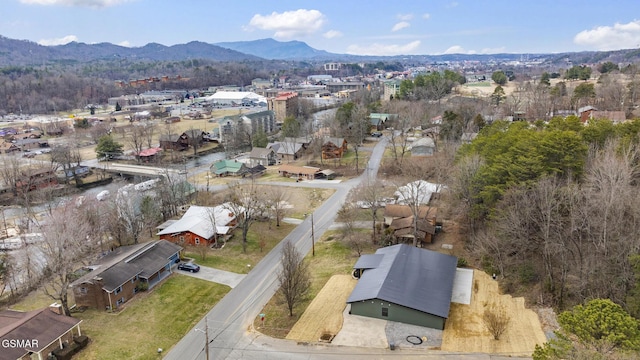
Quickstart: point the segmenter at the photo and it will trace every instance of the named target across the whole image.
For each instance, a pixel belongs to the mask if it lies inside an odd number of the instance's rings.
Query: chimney
[[[49,310],[50,310],[58,315],[63,315],[63,312],[62,305],[57,303],[57,302],[52,303],[54,304],[49,305]]]

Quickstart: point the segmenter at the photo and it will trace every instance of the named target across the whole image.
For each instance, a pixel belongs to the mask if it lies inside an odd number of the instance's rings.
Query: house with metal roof
[[[248,170],[245,164],[236,160],[221,160],[214,163],[210,168],[211,172],[220,177],[225,176],[239,176],[243,174]]]
[[[442,330],[448,317],[454,286],[454,279],[456,275],[457,257],[402,244],[377,249],[375,254],[361,256],[354,267],[354,275],[360,279],[346,302],[351,305],[350,314],[364,316],[422,326]]]
[[[72,283],[71,287],[78,307],[88,307],[100,309],[114,310],[132,298],[143,288],[150,289],[172,273],[171,267],[180,257],[181,247],[168,241],[158,240],[145,243],[119,247],[85,269],[87,273]]]
[[[379,113],[370,113],[369,117],[371,126],[377,130],[382,130],[385,126],[387,121],[393,120],[397,120],[398,116],[398,114]]]
[[[227,203],[213,207],[208,207],[192,205],[179,220],[175,220],[170,223],[165,222],[166,226],[157,234],[162,239],[183,245],[185,244],[194,246],[206,244],[209,245],[215,243],[219,237],[227,235],[237,226],[236,216],[231,210],[231,206]]]

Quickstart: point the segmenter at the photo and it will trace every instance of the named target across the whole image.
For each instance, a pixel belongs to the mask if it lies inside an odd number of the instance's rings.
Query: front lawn
[[[141,293],[125,305],[124,309],[115,314],[93,309],[72,315],[81,320],[81,331],[91,339],[90,344],[73,359],[158,359],[157,349],[161,348],[167,351],[185,335],[230,289],[226,286],[182,275],[176,274],[148,293]]]
[[[241,229],[235,229],[232,239],[221,249],[209,250],[203,259],[202,253],[193,247],[188,248],[185,254],[186,257],[193,258],[198,264],[218,269],[241,274],[246,274],[274,247],[295,228],[296,225],[282,223],[278,228],[275,223],[265,222],[256,222],[251,225],[247,238],[248,242],[247,247],[247,252],[243,254],[242,247],[242,238]]]
[[[308,306],[332,276],[339,274],[350,274],[356,261],[359,257],[355,251],[350,248],[342,241],[337,239],[338,233],[334,231],[327,231],[321,240],[315,243],[315,256],[307,255],[305,259],[309,264],[312,285],[307,299],[294,308],[294,316],[290,317],[285,303],[277,293],[267,304],[262,311],[266,316],[263,324],[260,319],[255,319],[253,326],[266,335],[278,338],[285,338],[290,330],[304,312]],[[369,243],[363,253],[374,253],[376,248]]]

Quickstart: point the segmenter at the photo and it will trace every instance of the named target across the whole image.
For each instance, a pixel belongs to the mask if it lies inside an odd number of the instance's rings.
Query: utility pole
[[[314,228],[314,224],[313,211],[311,214],[311,221],[312,239],[312,256],[315,256],[315,241]]]
[[[208,318],[209,317],[205,316],[205,329],[204,331],[198,328],[196,328],[193,330],[203,332],[205,335],[205,342],[206,340],[204,351],[205,349],[206,360],[208,360],[210,359],[209,350],[209,342],[208,323]]]

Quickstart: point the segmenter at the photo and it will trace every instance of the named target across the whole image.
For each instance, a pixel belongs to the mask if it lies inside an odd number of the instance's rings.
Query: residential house
[[[385,128],[386,126],[387,121],[392,121],[397,119],[398,118],[398,114],[376,113],[371,113],[369,116],[371,127],[376,130],[381,130]]]
[[[305,149],[304,145],[301,143],[297,143],[293,142],[283,141],[284,142],[272,143],[268,144],[267,147],[273,149],[278,157],[279,161],[294,161],[301,157]]]
[[[342,158],[343,154],[347,151],[347,142],[344,138],[334,137],[328,137],[323,139],[322,150],[322,159],[331,159]]]
[[[319,176],[320,172],[319,168],[307,166],[297,166],[285,164],[280,166],[278,170],[279,174],[284,177],[296,177],[297,180],[312,180]]]
[[[161,226],[163,228],[157,234],[161,239],[182,245],[212,245],[216,243],[218,238],[229,235],[233,229],[237,226],[237,220],[235,215],[228,204],[224,204],[213,207],[205,207],[192,205],[179,220],[175,220],[167,222]]]
[[[42,168],[40,169],[31,169],[21,172],[20,176],[16,182],[16,188],[20,191],[28,191],[35,190],[51,186],[57,185],[58,183],[57,177],[54,170],[50,168]]]
[[[256,178],[261,176],[265,174],[267,169],[266,167],[260,164],[257,165],[249,168],[248,167],[246,172],[242,175],[243,177],[248,176],[252,178]]]
[[[282,142],[289,143],[296,143],[301,145],[305,150],[308,149],[311,143],[312,139],[311,137],[285,137]]]
[[[18,134],[20,132],[16,129],[11,127],[7,127],[0,129],[0,137],[3,137],[7,140],[11,140],[11,137],[14,135]]]
[[[188,130],[187,130],[181,135],[186,141],[189,146],[194,146],[194,144],[197,144],[196,147],[204,142],[204,137],[206,133],[200,129],[190,129]]]
[[[33,131],[32,131],[21,133],[17,133],[10,136],[10,140],[34,139],[38,139],[42,137],[42,132],[37,130]]]
[[[195,144],[198,146],[204,142],[204,138],[206,133],[199,129],[190,129],[180,134],[164,134],[160,136],[159,142],[162,149],[167,150],[173,150],[182,151],[187,149]]]
[[[63,314],[60,305],[54,304],[47,308],[26,312],[11,310],[0,310],[0,343],[2,347],[0,358],[8,360],[16,360],[49,359],[53,351],[73,343],[74,339],[82,335],[79,324],[83,321]]]
[[[69,178],[76,176],[80,177],[84,177],[88,176],[91,172],[91,168],[88,166],[83,165],[79,165],[67,169],[63,169],[63,171],[66,177]]]
[[[160,157],[162,152],[162,148],[160,147],[156,147],[152,148],[144,149],[137,154],[138,158],[143,162],[147,163],[152,162],[158,161]]]
[[[142,289],[146,288],[150,289],[172,273],[172,265],[179,261],[182,247],[165,240],[154,241],[127,246],[118,247],[92,265],[85,269],[90,271],[71,284],[77,307],[87,307],[99,309],[115,310],[131,299]]]
[[[415,233],[413,228],[414,220],[413,210],[409,205],[391,204],[386,204],[383,215],[384,221],[383,223],[385,228],[390,228],[393,232],[394,237],[400,242],[408,241],[412,242],[414,237],[418,237],[418,244],[431,243],[436,233],[437,215],[437,207],[421,206],[417,209],[417,217]]]
[[[245,164],[236,160],[220,160],[211,165],[210,171],[219,177],[228,176],[239,176],[243,174],[248,170]]]
[[[275,165],[277,162],[277,155],[273,148],[266,148],[254,147],[249,154],[249,162],[250,166],[255,167],[256,165],[269,166]]]
[[[436,146],[433,138],[426,136],[428,137],[423,137],[418,139],[412,143],[410,148],[411,156],[430,156],[434,155]]]
[[[43,139],[33,138],[26,138],[22,139],[14,140],[13,143],[19,148],[23,151],[28,151],[34,149],[48,148],[49,146],[48,141]]]
[[[21,150],[16,144],[8,141],[3,141],[5,142],[0,143],[0,151],[5,154],[10,153],[16,152]]]
[[[433,194],[438,194],[446,186],[439,184],[432,183],[422,180],[416,180],[398,188],[393,195],[396,197],[396,203],[401,204],[429,204]]]
[[[454,289],[454,279],[456,275],[457,257],[402,244],[377,249],[376,254],[362,255],[354,266],[354,274],[360,277],[347,302],[351,306],[349,314],[375,318],[443,330],[448,317]]]
[[[184,142],[180,134],[162,134],[159,139],[159,143],[160,147],[164,150],[168,150],[183,151],[188,148],[188,143]]]
[[[615,124],[620,123],[626,121],[626,115],[624,111],[601,111],[596,108],[592,106],[585,106],[578,109],[578,115],[583,123],[587,123],[588,121],[593,119],[606,120],[610,120]]]

